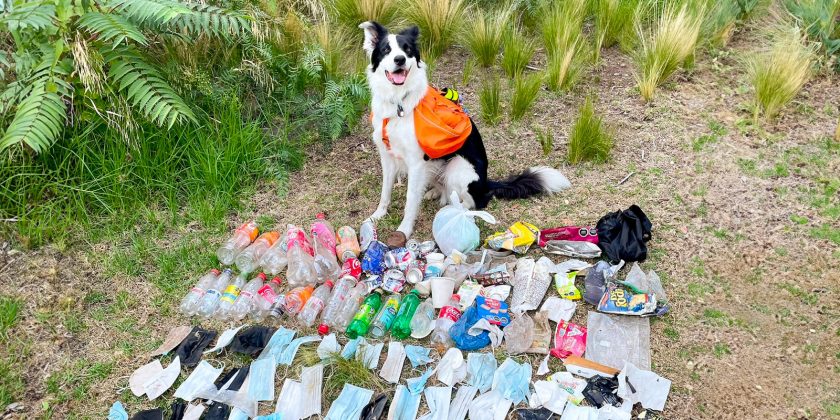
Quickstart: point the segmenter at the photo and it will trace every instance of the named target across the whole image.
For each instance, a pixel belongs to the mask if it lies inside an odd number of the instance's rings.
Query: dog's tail
[[[528,168],[520,174],[514,174],[502,181],[488,181],[489,191],[491,195],[501,199],[516,199],[525,198],[544,193],[555,193],[570,188],[571,185],[567,178],[558,170],[553,168],[542,166]]]

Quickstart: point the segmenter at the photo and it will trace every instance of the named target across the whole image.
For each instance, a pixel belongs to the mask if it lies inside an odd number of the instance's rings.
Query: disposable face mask
[[[385,407],[388,402],[388,396],[385,394],[379,394],[367,405],[363,408],[360,420],[380,420],[384,418],[383,416]]]
[[[598,420],[598,409],[594,407],[586,406],[577,406],[573,404],[568,404],[562,415],[560,420]]]
[[[467,333],[472,336],[477,336],[481,334],[486,330],[489,334],[491,347],[495,349],[501,344],[503,336],[503,331],[497,326],[492,324],[485,318],[481,318],[468,329]]]
[[[301,345],[308,343],[319,341],[322,339],[318,336],[306,336],[304,337],[300,337],[292,341],[283,351],[277,361],[278,364],[289,366],[292,362]]]
[[[413,368],[433,362],[429,355],[432,349],[419,346],[409,345],[405,347],[405,352]]]
[[[248,420],[251,418],[247,414],[240,409],[238,408],[233,408],[229,417],[228,420]]]
[[[597,420],[631,420],[631,413],[628,411],[624,411],[620,408],[608,405],[606,405],[598,409],[598,415]],[[632,409],[632,406],[629,408]]]
[[[535,381],[534,386],[536,396],[529,402],[533,402],[532,406],[537,407],[544,407],[557,414],[562,414],[567,402],[566,395],[555,382],[549,381]]]
[[[296,332],[282,327],[280,327],[272,336],[259,356],[258,359],[274,358],[275,361],[279,359],[282,353],[291,342]]]
[[[112,405],[109,411],[108,415],[107,420],[128,420],[128,415],[121,402],[117,401]]]
[[[462,354],[460,350],[456,348],[450,348],[441,359],[437,368],[437,376],[438,380],[451,387],[455,384],[465,379],[467,374],[467,367]]]
[[[169,366],[163,370],[155,377],[151,378],[142,385],[150,401],[155,399],[161,395],[172,386],[180,374],[181,365],[180,358],[176,356]]]
[[[144,395],[146,392],[144,385],[152,379],[160,375],[164,369],[159,360],[155,359],[147,364],[142,366],[133,372],[129,379],[129,386],[133,394],[138,397]]]
[[[251,355],[255,355],[264,349],[269,341],[269,337],[273,337],[274,329],[260,325],[247,328],[236,333],[232,341],[229,351]]]
[[[226,420],[230,413],[231,407],[225,404],[220,403],[216,403],[211,405],[208,410],[204,420]]]
[[[201,358],[203,350],[216,338],[218,332],[210,330],[205,330],[199,327],[194,327],[190,333],[180,344],[176,350],[176,355],[181,359],[181,363],[187,367],[193,367],[197,365]]]
[[[199,403],[194,405],[192,404],[188,404],[184,413],[182,420],[199,420],[201,416],[206,409],[206,405]]]
[[[367,405],[373,395],[373,391],[355,386],[351,384],[345,384],[339,396],[332,404],[325,418],[327,420],[335,420],[358,419],[364,406]]]
[[[379,359],[379,357],[384,346],[384,343],[372,344],[365,342],[359,345],[360,347],[355,356],[357,360],[361,361],[367,369],[376,369]]]
[[[221,350],[230,344],[235,336],[239,330],[245,326],[241,326],[236,328],[225,330],[219,337],[214,347],[203,352],[206,354]]]
[[[465,385],[460,387],[459,388],[449,408],[449,420],[464,420],[468,412],[470,406],[474,398],[478,391],[477,387]]]
[[[234,405],[235,396],[245,380],[249,372],[250,366],[233,369],[224,374],[214,382],[213,386],[206,386],[195,395],[196,398],[204,399],[210,401],[221,402],[230,405]]]
[[[427,404],[430,410],[430,413],[420,418],[423,420],[448,420],[449,416],[451,395],[452,387],[428,387],[424,392]]]
[[[256,417],[258,410],[258,402],[250,398],[249,394],[250,382],[250,373],[238,391],[232,394],[230,399],[226,403],[233,406],[235,411],[239,410],[248,418]]]
[[[222,372],[222,368],[215,368],[206,361],[202,361],[192,372],[187,378],[176,390],[174,396],[189,402],[196,398],[200,391],[208,387],[214,387],[213,384]]]
[[[529,386],[531,374],[531,366],[527,363],[519,364],[508,357],[496,371],[492,386],[493,390],[500,393],[504,399],[511,400],[514,404],[518,404],[524,400],[529,393]]]
[[[639,369],[631,363],[627,362],[618,377],[619,383],[617,392],[619,397],[630,403],[640,402],[643,408],[659,411],[663,410],[671,387],[671,381],[661,377],[650,371]]]
[[[303,388],[300,382],[287,378],[286,378],[283,383],[275,408],[275,412],[281,414],[283,418],[292,419],[296,419],[305,418],[302,414],[302,396]]]
[[[271,414],[258,416],[253,420],[283,420],[284,416],[279,413],[273,413]],[[289,417],[284,417],[287,418]]]
[[[482,393],[488,391],[492,385],[494,374],[497,368],[497,361],[492,353],[469,353],[467,357],[467,383],[477,389]]]
[[[421,394],[412,394],[404,385],[398,385],[395,392],[394,398],[390,406],[388,414],[388,420],[415,420],[416,418],[421,400]]]
[[[551,356],[551,354],[547,354],[542,360],[538,367],[536,374],[540,376],[547,374],[549,371],[548,363]]]
[[[470,420],[505,420],[509,411],[511,406],[511,401],[504,398],[498,391],[493,390],[476,397],[473,401],[469,409],[469,416]]]
[[[301,374],[301,381],[303,397],[302,404],[302,417],[306,418],[314,415],[321,416],[322,387],[324,367],[321,363],[302,369]]]
[[[395,384],[399,382],[405,358],[407,353],[402,343],[397,341],[390,341],[388,347],[388,351],[386,359],[380,371],[379,375],[388,382]]]
[[[336,335],[332,333],[323,338],[317,347],[316,351],[320,359],[323,360],[330,358],[337,354],[341,351],[341,348],[337,341]]]
[[[425,371],[421,376],[414,378],[407,379],[406,382],[408,389],[412,394],[416,395],[420,395],[425,387],[426,383],[431,376],[435,370],[430,368]]]
[[[568,321],[573,317],[578,303],[570,300],[552,296],[545,301],[540,308],[540,312],[547,312],[549,320],[550,320],[556,323],[562,321]]]
[[[341,355],[344,359],[348,360],[354,357],[358,348],[360,344],[364,339],[363,337],[358,337],[355,339],[349,340],[345,345],[341,351]]]
[[[176,347],[189,335],[193,328],[189,326],[180,326],[174,328],[170,331],[162,344],[154,351],[149,355],[152,357],[166,354]]]
[[[277,364],[272,356],[267,358],[259,359],[252,362],[250,369],[249,378],[248,397],[253,400],[258,401],[268,401],[274,399],[274,380]]]

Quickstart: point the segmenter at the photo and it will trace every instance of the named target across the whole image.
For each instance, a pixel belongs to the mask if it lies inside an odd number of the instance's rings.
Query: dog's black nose
[[[399,56],[395,56],[394,59],[395,64],[401,66],[405,64],[406,62],[406,57],[403,55],[397,55]]]

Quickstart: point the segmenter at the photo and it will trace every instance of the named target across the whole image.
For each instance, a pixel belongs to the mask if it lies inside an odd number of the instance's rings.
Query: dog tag
[[[404,117],[405,115],[404,109],[403,109],[402,105],[398,105],[397,115],[400,117]]]

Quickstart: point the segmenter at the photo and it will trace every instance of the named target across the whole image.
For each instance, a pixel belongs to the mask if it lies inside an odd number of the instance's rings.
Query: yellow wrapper
[[[535,226],[529,223],[518,221],[511,226],[504,232],[497,232],[488,237],[485,242],[485,245],[490,248],[496,250],[506,249],[521,254],[525,253],[534,242],[538,239],[540,230]]]

